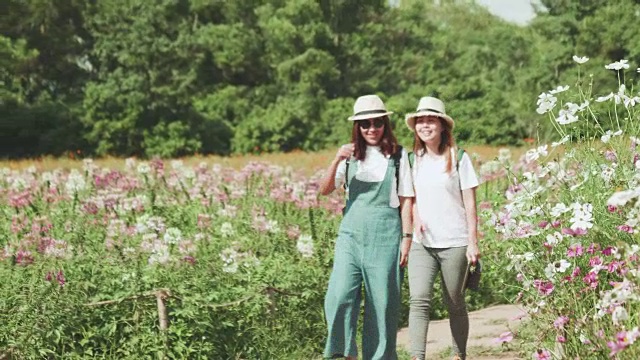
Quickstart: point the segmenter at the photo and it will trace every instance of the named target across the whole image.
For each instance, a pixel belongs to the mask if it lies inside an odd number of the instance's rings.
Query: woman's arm
[[[477,229],[477,217],[476,194],[476,187],[473,188],[462,190],[463,203],[464,205],[468,230],[468,235],[469,243],[467,249],[467,258],[470,264],[475,264],[480,255],[478,246]]]
[[[401,216],[403,237],[402,238],[401,249],[400,266],[403,267],[407,265],[409,252],[411,245],[412,240],[412,236],[407,234],[411,234],[413,227],[412,219],[412,215],[413,197],[399,197],[400,203],[400,212]]]
[[[328,168],[325,175],[321,180],[319,186],[319,191],[321,195],[328,195],[336,189],[335,179],[336,173],[338,166],[342,160],[347,159],[352,156],[354,149],[354,144],[346,144],[341,146]]]

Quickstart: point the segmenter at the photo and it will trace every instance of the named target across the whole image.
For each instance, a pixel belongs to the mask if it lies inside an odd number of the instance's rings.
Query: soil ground
[[[496,339],[505,332],[515,330],[522,321],[522,318],[525,314],[524,310],[514,305],[497,305],[469,313],[470,329],[467,360],[487,360],[491,359],[512,360],[521,359],[516,352],[508,350]],[[451,338],[448,319],[430,322],[426,347],[428,359],[450,359]],[[408,328],[403,328],[398,333],[397,341],[399,346],[409,351],[409,343]]]

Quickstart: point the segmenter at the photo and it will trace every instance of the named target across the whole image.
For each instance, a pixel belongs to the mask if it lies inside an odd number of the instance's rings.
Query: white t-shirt
[[[389,155],[385,156],[377,146],[367,146],[365,159],[363,161],[357,160],[357,170],[355,174],[355,178],[364,182],[383,182],[388,166],[394,166],[389,164]],[[397,188],[397,181],[392,181],[392,188],[390,194],[390,207],[395,208],[399,207],[399,196],[406,197],[414,197],[413,179],[411,173],[411,169],[408,162],[408,156],[404,148],[403,148],[400,160],[399,170],[399,192]],[[346,161],[344,160],[339,163],[336,173],[335,180],[336,187],[342,187],[346,180]],[[349,171],[351,174],[355,167],[351,164]]]
[[[456,167],[457,155],[452,149],[452,173],[446,173],[447,160],[445,156],[436,157],[422,156],[416,156],[413,169],[417,208],[420,218],[427,228],[426,232],[422,234],[414,234],[413,242],[422,242],[426,247],[441,248],[461,247],[468,245],[468,229],[465,209],[462,197],[461,191],[479,186],[479,181],[470,158],[465,151],[459,163],[457,172]]]

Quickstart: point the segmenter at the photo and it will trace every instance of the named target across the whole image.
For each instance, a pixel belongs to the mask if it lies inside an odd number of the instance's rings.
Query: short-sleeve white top
[[[364,182],[378,182],[383,181],[389,165],[389,155],[385,156],[377,146],[367,146],[365,158],[363,161],[357,160],[357,170],[354,176],[357,179]],[[400,160],[399,169],[399,184],[397,185],[396,181],[392,181],[392,188],[390,194],[390,207],[395,208],[399,207],[399,196],[406,197],[414,197],[413,179],[411,173],[411,168],[408,162],[408,156],[404,148],[403,148]],[[346,161],[344,160],[339,163],[336,173],[335,180],[336,187],[342,187],[346,180]],[[352,168],[350,167],[350,173]]]
[[[426,247],[439,248],[446,248],[467,246],[469,236],[465,209],[462,197],[461,190],[477,187],[480,183],[470,158],[465,151],[460,161],[457,171],[455,165],[456,155],[452,148],[453,167],[450,173],[446,173],[446,165],[447,161],[445,156],[436,157],[422,156],[416,156],[413,171],[417,209],[421,220],[426,225],[427,231],[422,234],[414,234],[413,242],[422,242]]]

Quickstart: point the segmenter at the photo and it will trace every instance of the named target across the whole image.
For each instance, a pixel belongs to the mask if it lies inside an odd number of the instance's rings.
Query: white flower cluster
[[[312,236],[304,234],[303,234],[298,237],[296,247],[297,249],[303,257],[308,258],[312,257],[314,252],[314,245]]]
[[[544,270],[545,274],[549,280],[555,280],[555,274],[558,273],[564,273],[571,265],[571,263],[564,259],[562,259],[548,264]]]
[[[86,182],[83,175],[76,169],[72,169],[68,176],[67,180],[65,184],[65,188],[68,194],[72,195],[82,191],[87,188]]]
[[[624,305],[630,301],[635,301],[640,300],[640,297],[637,292],[636,286],[626,278],[623,281],[616,283],[612,289],[604,292],[598,303],[595,306],[598,310],[594,317],[601,318],[606,314],[611,313],[613,324],[618,325],[620,322],[628,319],[629,315]]]
[[[593,225],[593,217],[592,212],[593,208],[592,204],[588,203],[582,204],[576,202],[572,204],[573,214],[570,220],[572,223],[570,227],[573,230],[581,229],[584,230],[590,229]]]

